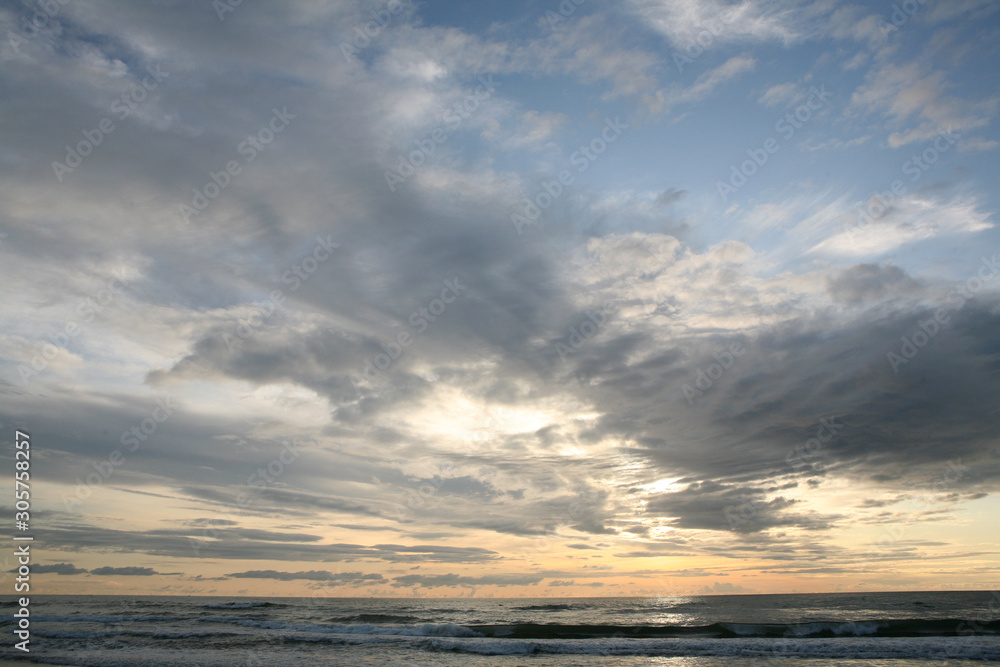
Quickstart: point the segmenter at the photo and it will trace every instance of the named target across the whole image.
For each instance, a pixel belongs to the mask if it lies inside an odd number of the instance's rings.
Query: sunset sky
[[[577,596],[997,588],[1000,584],[1000,233],[998,229],[1000,4],[992,0],[742,0],[514,0],[509,2],[121,1],[0,2],[0,410],[5,478],[13,480],[15,428],[31,434],[33,592],[301,596]],[[9,593],[14,558],[0,554]]]

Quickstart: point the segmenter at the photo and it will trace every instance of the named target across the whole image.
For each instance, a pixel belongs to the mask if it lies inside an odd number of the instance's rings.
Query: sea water
[[[631,667],[642,665],[697,667],[768,665],[775,667],[810,667],[814,665],[889,667],[982,664],[982,660],[1000,660],[1000,592],[872,593],[538,599],[455,598],[419,599],[32,596],[31,659],[57,664],[105,666],[361,666],[426,667],[448,665],[503,667],[515,665]],[[9,641],[3,648],[3,657],[20,656]],[[11,637],[12,618],[9,614],[0,622]],[[1,603],[12,611],[12,600]]]

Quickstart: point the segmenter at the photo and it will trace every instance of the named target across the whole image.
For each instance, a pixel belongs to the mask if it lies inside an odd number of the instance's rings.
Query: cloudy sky
[[[518,0],[506,2],[10,1],[0,3],[0,407],[7,474],[12,474],[14,429],[29,432],[37,592],[411,596],[541,596],[973,588],[1000,586],[996,523],[1000,513],[1000,267],[997,254],[1000,7],[991,0],[836,0]]]

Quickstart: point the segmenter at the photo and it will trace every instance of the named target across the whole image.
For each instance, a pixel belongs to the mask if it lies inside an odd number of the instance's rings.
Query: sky
[[[998,216],[1000,5],[990,0],[833,1],[829,0],[517,0],[502,3],[418,2],[8,0],[0,4],[0,406],[5,476],[13,481],[16,430],[29,434],[33,593],[293,596],[551,597],[997,588],[1000,583],[1000,411],[1000,280]],[[1,577],[10,586],[14,557],[5,553]]]

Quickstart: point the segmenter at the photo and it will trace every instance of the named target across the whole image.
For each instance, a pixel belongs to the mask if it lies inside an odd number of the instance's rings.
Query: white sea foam
[[[760,639],[641,639],[535,640],[471,639],[462,640],[438,639],[423,640],[424,649],[486,655],[521,655],[540,654],[686,657],[707,656],[735,656],[765,658],[810,658],[877,659],[1000,660],[1000,639],[989,637],[943,638]]]
[[[278,621],[258,620],[229,617],[227,618],[208,618],[198,619],[204,622],[228,623],[244,627],[267,629],[337,634],[384,635],[403,636],[436,637],[481,637],[481,634],[467,627],[451,623],[410,625],[382,625],[364,624],[324,625],[293,623]]]

